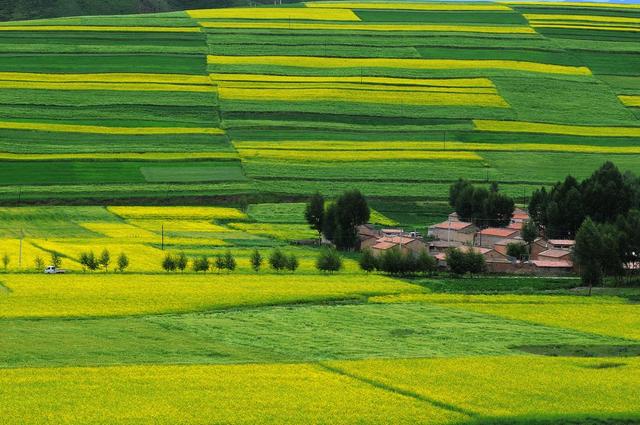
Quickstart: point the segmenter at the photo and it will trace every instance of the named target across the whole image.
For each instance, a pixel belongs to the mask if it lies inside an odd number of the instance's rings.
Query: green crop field
[[[559,3],[466,4],[362,3],[303,3],[277,7],[199,10],[162,14],[65,18],[0,23],[0,143],[0,203],[29,202],[96,204],[105,202],[156,203],[162,198],[200,203],[206,197],[235,204],[242,199],[301,199],[317,189],[331,196],[346,188],[358,188],[381,203],[434,203],[416,218],[422,226],[443,216],[431,214],[445,198],[447,185],[461,176],[479,183],[497,180],[507,193],[518,196],[535,186],[552,184],[569,170],[580,178],[606,159],[613,159],[624,170],[638,169],[640,133],[639,17],[637,6]],[[165,160],[154,157],[154,164],[133,161],[135,156],[152,154],[185,154]],[[566,126],[541,129],[538,124]]]
[[[420,231],[451,213],[447,200],[450,184],[462,176],[483,187],[497,181],[500,190],[524,205],[534,189],[555,184],[569,173],[582,180],[607,160],[626,172],[640,169],[640,5],[627,3],[327,1],[256,7],[256,1],[219,2],[253,7],[194,10],[122,16],[103,14],[179,9],[184,2],[200,7],[209,1],[118,1],[102,7],[89,2],[57,2],[28,10],[30,2],[17,1],[0,14],[13,21],[0,22],[0,419],[1,424],[271,424],[628,425],[640,423],[640,293],[637,288],[594,288],[590,298],[577,278],[491,277],[455,279],[445,275],[406,279],[361,271],[355,253],[343,253],[343,267],[338,273],[319,273],[316,266],[319,250],[308,245],[319,237],[304,221],[305,202],[317,190],[330,199],[354,187],[367,195],[373,224]],[[163,272],[162,263],[168,254],[212,260],[230,252],[238,263],[235,271]],[[251,268],[255,250],[266,259],[277,250],[297,258],[296,272]],[[112,255],[109,269],[90,272],[80,260],[91,251],[99,256],[104,249]],[[42,275],[51,258],[59,256],[65,275]],[[125,273],[114,271],[120,253],[131,261]]]

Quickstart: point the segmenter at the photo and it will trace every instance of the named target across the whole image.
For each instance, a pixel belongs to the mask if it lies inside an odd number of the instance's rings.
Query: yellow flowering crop
[[[439,70],[448,69],[501,69],[545,73],[575,75],[591,75],[589,68],[508,60],[419,59],[364,58],[336,58],[301,56],[224,56],[208,55],[208,64],[239,65],[258,65],[304,67],[317,68],[384,68],[429,69]]]
[[[408,91],[404,90],[396,91],[387,91],[354,89],[326,88],[307,89],[303,88],[260,89],[252,88],[239,88],[219,87],[219,95],[221,99],[230,100],[294,101],[300,101],[355,102],[380,104],[435,105],[476,106],[499,107],[505,108],[510,107],[499,94],[468,93],[450,93],[419,91]]]
[[[322,9],[296,8],[240,8],[218,9],[190,10],[187,12],[192,19],[243,19],[298,20],[316,20],[339,21],[360,21],[359,17],[349,9],[338,8],[334,9]]]
[[[144,135],[175,134],[224,134],[224,131],[218,128],[162,127],[115,127],[97,126],[47,123],[17,122],[9,122],[5,121],[0,123],[0,129],[25,130],[52,132],[85,133],[98,134]]]
[[[637,415],[637,394],[640,390],[640,359],[631,357],[621,358],[557,358],[527,355],[514,356],[482,356],[458,358],[398,359],[326,362],[330,366],[361,378],[403,390],[446,405],[455,406],[464,411],[473,412],[481,417],[506,418],[505,423],[513,423],[509,418],[521,417],[528,418],[538,417],[541,412],[550,417],[582,417],[579,415],[623,415],[628,412]],[[600,368],[601,364],[621,363],[620,367]]]
[[[136,206],[111,206],[107,208],[110,212],[126,219],[189,219],[204,220],[227,219],[239,220],[247,218],[244,213],[234,208],[216,207],[201,207],[179,206],[158,207]]]
[[[162,313],[198,311],[246,306],[267,305],[309,301],[349,299],[362,295],[393,294],[404,292],[421,292],[421,287],[380,276],[351,275],[347,276],[303,275],[262,275],[220,274],[210,273],[206,275],[180,274],[137,275],[129,274],[74,274],[49,276],[41,275],[3,275],[2,283],[11,290],[11,296],[0,296],[0,317],[61,317],[139,315]]]
[[[387,32],[392,31],[429,32],[462,32],[485,33],[514,34],[534,34],[535,30],[527,26],[497,26],[463,25],[421,24],[340,24],[326,23],[274,22],[225,22],[212,21],[208,22],[199,22],[205,28],[234,28],[257,29],[280,29],[303,30],[326,30],[337,31],[341,30],[350,31],[383,31]]]
[[[0,80],[5,81],[29,81],[48,82],[69,83],[73,82],[80,83],[98,82],[105,83],[146,83],[169,84],[206,85],[210,84],[210,80],[207,76],[183,74],[160,74],[138,73],[98,73],[74,74],[23,73],[12,72],[0,72]]]
[[[195,220],[178,218],[160,219],[152,219],[145,218],[141,219],[128,220],[128,223],[145,230],[156,233],[161,232],[163,226],[167,234],[175,232],[185,232],[195,238],[203,234],[213,234],[231,232],[232,230],[226,227],[212,223],[206,220]]]
[[[22,241],[22,261],[20,265],[20,240],[16,238],[0,238],[0,258],[4,257],[5,253],[9,258],[9,262],[7,270],[13,271],[24,270],[34,270],[36,257],[43,260],[47,267],[50,260],[50,253],[42,250],[31,244],[27,238]],[[3,265],[0,263],[0,271],[3,271]]]
[[[626,137],[640,137],[640,126],[636,127],[619,127],[587,126],[571,125],[540,123],[531,122],[509,121],[483,120],[473,120],[474,124],[477,129],[481,131],[503,132],[526,133],[555,134],[582,136]]]
[[[416,2],[412,3],[402,2],[389,2],[385,3],[381,2],[310,2],[304,4],[309,8],[338,8],[357,9],[414,10],[437,11],[509,11],[513,9],[501,4],[467,4],[445,3],[426,3]]]
[[[417,86],[440,87],[459,87],[482,88],[496,88],[491,80],[486,78],[454,78],[432,79],[408,78],[378,77],[363,76],[361,77],[339,76],[297,76],[254,74],[229,74],[215,73],[210,75],[211,79],[216,82],[271,82],[294,83],[351,83],[372,85]]]
[[[57,26],[53,25],[13,26],[4,26],[0,25],[0,31],[76,31],[99,32],[159,32],[176,33],[199,32],[201,31],[199,27],[164,27],[142,26],[104,26],[62,25]]]
[[[417,93],[421,92],[430,93],[444,93],[491,94],[498,95],[497,89],[493,87],[462,87],[428,86],[388,85],[359,83],[317,82],[297,82],[293,83],[285,82],[218,82],[218,86],[221,94],[225,90],[241,89],[244,90],[255,90],[259,94],[263,89],[280,90],[294,90],[299,91],[302,89],[337,90],[344,91],[369,92],[371,91],[388,92],[393,96],[397,94],[393,92],[406,92]]]
[[[640,107],[640,95],[621,95],[619,96],[618,96],[620,100],[624,105],[634,107]]]
[[[112,222],[87,222],[79,224],[86,229],[109,238],[126,240],[130,242],[137,242],[141,243],[150,242],[156,243],[160,236],[157,234],[133,225],[125,223]]]
[[[524,14],[524,17],[529,20],[538,21],[571,21],[594,22],[605,23],[611,25],[614,23],[621,23],[640,24],[640,18],[621,17],[611,16],[581,15],[548,14]]]
[[[259,424],[356,424],[391,423],[400,425],[462,423],[466,417],[460,414],[334,373],[312,364],[249,364],[245,365],[151,365],[47,368],[5,368],[0,376],[0,416],[4,425],[22,425],[26,423],[43,423],[45,417],[49,423],[72,425],[138,423],[164,425],[216,424],[229,423],[246,425]]]
[[[240,154],[241,158],[280,160],[305,161],[369,161],[392,160],[470,160],[475,161],[483,159],[474,152],[454,151],[424,151],[420,150],[412,151],[398,151],[394,150],[378,151],[332,151],[320,150],[316,151],[306,150],[297,151],[293,150],[241,149]]]

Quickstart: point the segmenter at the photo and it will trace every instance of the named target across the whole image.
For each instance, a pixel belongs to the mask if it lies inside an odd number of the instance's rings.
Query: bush
[[[403,255],[399,248],[396,247],[391,249],[384,251],[380,257],[378,266],[379,270],[385,273],[390,274],[401,274],[404,268],[405,264],[405,260]]]
[[[297,258],[294,254],[291,254],[286,260],[286,269],[289,271],[294,272],[298,269],[299,265],[299,262]]]
[[[278,248],[276,248],[269,257],[269,263],[271,268],[276,271],[281,271],[287,268],[288,260],[287,256]]]
[[[92,250],[88,252],[84,252],[80,254],[79,261],[82,266],[84,272],[85,270],[93,271],[97,270],[99,266],[98,260]]]
[[[458,249],[450,249],[447,254],[446,260],[450,270],[454,275],[462,276],[468,273],[473,275],[481,274],[486,272],[486,262],[483,255],[472,250],[464,253]]]
[[[255,249],[252,254],[250,258],[251,266],[255,273],[259,272],[261,268],[263,263],[263,259],[261,254],[260,253],[257,249]]]
[[[98,261],[99,264],[104,270],[106,273],[108,270],[108,268],[111,262],[111,257],[109,251],[105,248],[102,252],[100,257]]]
[[[51,253],[51,265],[57,269],[61,267],[62,263],[62,259],[61,255],[57,252],[56,253],[55,251]]]
[[[437,269],[437,262],[435,258],[430,255],[426,250],[422,250],[415,260],[415,272],[430,275],[434,273]]]
[[[199,272],[201,271],[206,273],[210,268],[210,262],[208,258],[209,257],[203,256],[202,257],[195,259],[192,264],[192,268],[194,272]]]
[[[119,256],[117,260],[117,270],[122,273],[123,272],[129,267],[129,260],[127,256],[123,251]]]
[[[369,248],[363,251],[359,261],[360,268],[364,271],[370,273],[378,268],[378,261]]]
[[[162,263],[162,268],[167,272],[174,272],[177,268],[176,259],[171,253],[167,253]]]
[[[336,249],[332,248],[323,248],[316,262],[316,267],[319,271],[328,272],[334,272],[339,271],[342,267],[342,260]]]
[[[224,269],[226,265],[225,258],[222,254],[217,254],[214,261],[214,266],[218,272],[219,273]]]
[[[176,268],[182,272],[187,268],[188,264],[188,259],[185,253],[184,252],[180,252],[176,258],[175,260],[176,262]]]
[[[525,258],[528,254],[528,250],[526,246],[526,245],[519,243],[509,243],[507,246],[507,255],[514,258],[519,259]]]
[[[235,259],[230,251],[226,251],[224,258],[224,268],[229,271],[231,272],[235,270],[237,266],[236,260]]]
[[[42,272],[44,269],[45,268],[44,261],[41,256],[37,256],[34,261],[34,263],[35,271],[40,272]]]
[[[2,262],[5,273],[6,272],[8,268],[8,266],[10,262],[10,258],[8,254],[6,252],[2,257]]]

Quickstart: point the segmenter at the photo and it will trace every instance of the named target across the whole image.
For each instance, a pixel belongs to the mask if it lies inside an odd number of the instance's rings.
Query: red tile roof
[[[508,238],[508,237],[518,233],[516,230],[507,228],[487,228],[478,233],[484,236],[495,236],[504,238]]]
[[[471,223],[459,221],[446,221],[441,223],[440,223],[433,226],[434,228],[443,229],[450,229],[454,231],[461,230],[467,228],[473,224]]]
[[[405,245],[414,242],[418,241],[418,239],[404,236],[387,236],[389,237],[384,237],[380,239],[380,242],[390,242],[392,243]]]
[[[559,239],[551,239],[548,241],[551,245],[558,246],[571,246],[575,245],[575,240]]]
[[[530,261],[536,266],[536,267],[545,268],[571,268],[573,267],[573,263],[569,261],[553,261],[539,260]]]
[[[542,252],[538,254],[538,256],[554,258],[560,258],[571,255],[571,252],[570,252],[566,250],[553,249],[549,249],[547,250]]]
[[[387,250],[397,246],[398,244],[390,242],[386,242],[382,241],[384,242],[379,242],[372,246],[372,249],[383,250]]]
[[[521,220],[528,220],[530,217],[528,213],[517,213],[517,212],[512,215],[512,219]]]
[[[483,255],[491,251],[492,251],[492,249],[480,247],[471,247],[467,245],[460,247],[459,250],[466,253],[472,251],[477,253],[484,254]]]

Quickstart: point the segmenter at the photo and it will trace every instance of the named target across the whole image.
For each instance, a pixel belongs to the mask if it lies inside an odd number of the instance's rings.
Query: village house
[[[542,252],[537,255],[536,260],[543,261],[565,261],[570,262],[572,258],[572,254],[569,250],[555,249],[549,249]]]
[[[404,236],[398,236],[386,237],[386,236],[377,240],[376,244],[371,247],[374,256],[378,256],[390,249],[398,248],[404,254],[419,254],[423,251],[427,251],[427,246],[421,239]]]
[[[456,241],[447,241],[435,240],[429,242],[428,245],[429,253],[434,256],[438,253],[446,253],[449,249],[461,247],[463,243]]]
[[[518,208],[516,208],[512,216],[511,220],[511,224],[525,223],[526,222],[530,220],[530,216],[529,216],[528,212]]]
[[[575,245],[575,240],[557,239],[551,239],[547,241],[550,247],[551,248],[556,249],[573,250],[573,249]]]
[[[521,235],[519,230],[504,228],[498,228],[492,227],[484,229],[477,233],[475,240],[475,245],[487,248],[493,248],[497,242],[503,241],[505,239],[513,239]]]
[[[443,222],[429,227],[428,235],[436,239],[450,242],[452,241],[464,244],[473,244],[474,236],[477,230],[476,226],[471,223],[459,221],[452,221]]]
[[[536,275],[547,276],[552,276],[572,274],[574,271],[574,266],[572,262],[562,260],[558,261],[540,260],[534,260],[528,263],[533,265],[532,273]]]

